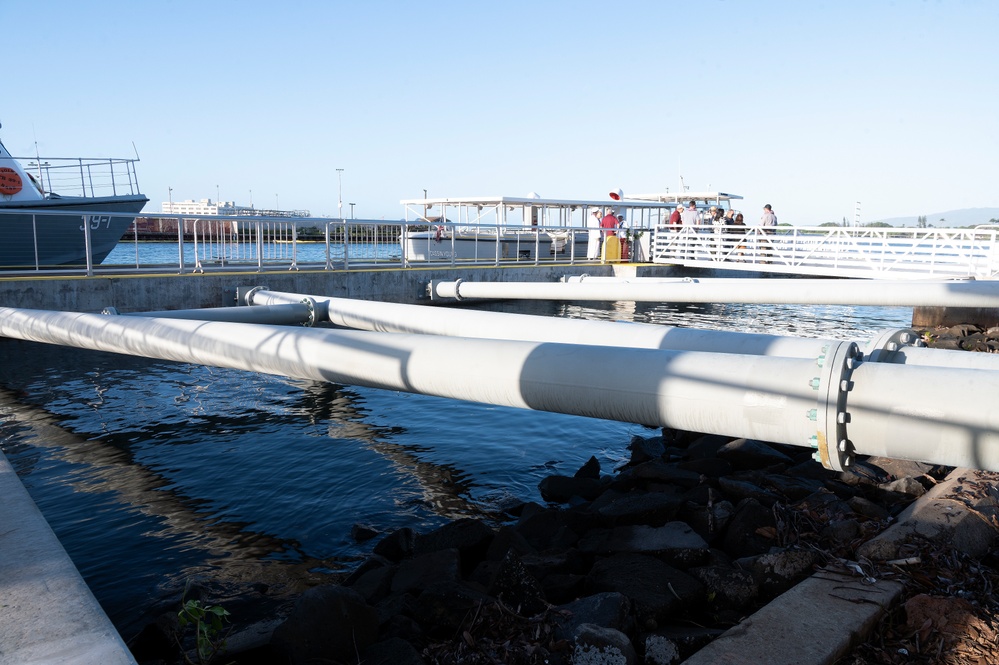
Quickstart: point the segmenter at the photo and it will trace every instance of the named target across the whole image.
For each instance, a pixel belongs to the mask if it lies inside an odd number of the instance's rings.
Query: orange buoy
[[[8,167],[0,167],[0,194],[10,196],[14,195],[21,191],[23,184],[21,177],[16,171]]]

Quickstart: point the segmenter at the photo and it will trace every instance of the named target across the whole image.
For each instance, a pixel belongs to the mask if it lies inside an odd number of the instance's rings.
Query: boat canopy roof
[[[629,196],[630,199],[645,201],[655,201],[674,204],[686,203],[692,200],[695,201],[712,202],[716,204],[726,201],[743,200],[743,196],[722,192],[693,192],[685,191],[673,193],[668,192],[662,193],[642,194]]]
[[[497,197],[467,197],[445,198],[405,199],[399,202],[406,206],[419,206],[432,207],[436,205],[453,206],[535,206],[553,208],[601,208],[605,207],[618,208],[622,207],[655,209],[664,207],[664,203],[656,199],[637,200],[634,196],[619,200],[602,200],[549,199],[543,198],[496,196]]]

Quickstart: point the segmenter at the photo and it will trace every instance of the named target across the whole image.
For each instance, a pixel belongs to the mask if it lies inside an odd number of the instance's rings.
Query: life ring
[[[7,196],[12,196],[20,192],[23,187],[23,183],[19,174],[14,170],[8,167],[0,167],[0,194]]]

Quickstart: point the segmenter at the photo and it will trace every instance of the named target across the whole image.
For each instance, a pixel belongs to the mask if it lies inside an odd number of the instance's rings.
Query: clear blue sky
[[[999,204],[999,54],[999,4],[996,0],[773,2],[724,1],[596,2],[319,2],[75,0],[23,2],[0,0],[0,42],[6,55],[0,103],[0,135],[12,153],[57,156],[129,156],[134,141],[140,155],[139,180],[156,211],[172,186],[174,200],[220,198],[261,207],[304,208],[316,215],[337,215],[337,168],[342,168],[344,214],[354,201],[356,217],[398,219],[405,213],[398,200],[423,196],[522,196],[533,190],[545,197],[603,199],[612,187],[633,193],[676,190],[679,175],[694,189],[716,189],[741,194],[750,220],[769,201],[783,222],[805,225],[851,218],[861,201],[861,221]]]

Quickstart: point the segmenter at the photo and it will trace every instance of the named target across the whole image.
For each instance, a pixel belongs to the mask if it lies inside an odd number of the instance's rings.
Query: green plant
[[[181,609],[178,613],[180,627],[184,629],[189,625],[194,625],[198,660],[199,665],[208,665],[225,646],[225,638],[229,632],[223,634],[224,622],[228,621],[230,613],[220,606],[206,606],[199,600],[192,599],[184,602]],[[185,660],[189,663],[194,664],[185,653]]]

